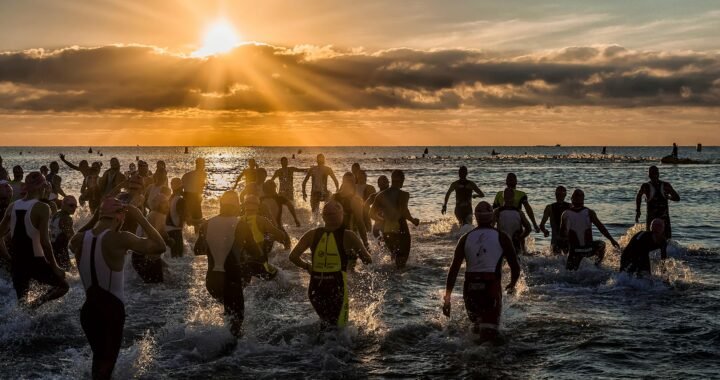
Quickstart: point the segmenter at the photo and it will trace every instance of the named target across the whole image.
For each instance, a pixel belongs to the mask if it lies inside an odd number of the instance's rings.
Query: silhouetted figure
[[[649,174],[650,181],[643,184],[637,194],[636,199],[636,216],[635,220],[637,224],[641,215],[640,209],[643,196],[645,196],[647,204],[646,219],[647,229],[649,230],[651,226],[651,222],[656,218],[662,219],[664,223],[664,232],[667,239],[671,239],[671,229],[668,200],[679,201],[680,197],[670,184],[659,179],[659,169],[655,166],[649,168]]]
[[[697,152],[702,152],[702,145],[703,144],[699,143],[697,145]]]
[[[189,154],[189,148],[187,147],[185,147],[184,154]]]
[[[678,158],[678,147],[676,143],[673,143],[672,157],[676,159]]]
[[[452,192],[455,192],[456,202],[454,213],[459,225],[468,224],[472,224],[472,217],[473,213],[472,198],[475,197],[484,197],[484,194],[474,182],[467,180],[468,169],[464,166],[461,166],[458,172],[459,180],[453,182],[446,193],[441,212],[444,215],[446,211],[449,198]],[[477,193],[474,196],[473,192]]]
[[[603,147],[602,149],[602,153],[600,154],[605,155],[607,154],[607,150],[606,147]]]
[[[93,152],[92,148],[90,147],[88,151],[89,154],[92,154]]]

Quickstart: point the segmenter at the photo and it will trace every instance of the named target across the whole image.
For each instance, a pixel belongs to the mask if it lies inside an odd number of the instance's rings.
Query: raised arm
[[[591,209],[589,214],[592,222],[598,229],[601,233],[604,236],[611,242],[614,247],[619,248],[619,244],[615,240],[610,234],[606,227],[603,225],[597,217],[596,213],[593,211]]]
[[[465,257],[464,248],[467,235],[463,235],[458,242],[455,249],[452,262],[446,279],[446,286],[444,298],[443,313],[449,317],[451,308],[451,295],[460,269]]]
[[[311,263],[304,261],[301,257],[304,252],[310,248],[316,230],[314,229],[305,233],[300,239],[296,245],[292,250],[289,256],[289,260],[298,267],[310,272],[312,268]]]
[[[66,159],[64,154],[59,154],[59,157],[63,163],[65,163],[69,168],[73,170],[80,171],[81,173],[81,168],[80,170],[79,166],[75,165],[67,160]]]

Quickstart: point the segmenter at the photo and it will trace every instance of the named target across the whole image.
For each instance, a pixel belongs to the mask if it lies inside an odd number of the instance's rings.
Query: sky
[[[299,1],[92,1],[7,0],[0,3],[0,145],[539,145],[695,145],[720,145],[720,2],[651,0],[617,1],[374,1],[311,0]],[[220,22],[235,35],[207,33]],[[230,51],[209,56],[217,45]]]

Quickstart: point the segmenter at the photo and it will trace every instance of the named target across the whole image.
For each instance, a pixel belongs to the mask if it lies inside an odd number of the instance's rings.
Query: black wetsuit
[[[71,236],[67,236],[63,228],[65,223],[69,223],[71,227],[73,222],[70,214],[60,209],[52,218],[51,223],[51,242],[56,261],[59,267],[66,271],[70,270],[70,258],[68,246]]]
[[[465,179],[461,179],[455,182],[456,205],[454,211],[454,213],[460,225],[465,224],[472,224],[473,207],[472,206],[472,196],[473,190],[471,181]]]
[[[551,229],[551,242],[553,253],[567,252],[569,248],[567,238],[561,236],[560,229],[562,213],[571,208],[571,204],[563,201],[564,202],[556,202],[551,204],[551,213],[549,218]]]
[[[649,253],[654,250],[661,249],[666,245],[666,242],[657,243],[653,237],[653,233],[648,231],[643,231],[634,235],[623,251],[621,256],[620,271],[626,271],[630,273],[647,272],[651,272]]]
[[[402,215],[401,194],[401,190],[392,187],[384,191],[388,202],[394,204],[395,208],[401,213],[397,220],[389,220],[386,218],[383,223],[383,234],[385,243],[390,253],[398,268],[404,267],[409,257],[411,246],[411,238],[409,228],[406,220]]]
[[[668,201],[663,190],[665,184],[663,181],[659,181],[657,185],[650,182],[647,183],[649,187],[648,190],[647,201],[646,226],[649,231],[652,220],[656,218],[662,219],[665,223],[665,236],[668,240],[672,237],[669,213],[669,206]]]
[[[308,290],[308,296],[313,307],[320,318],[323,327],[335,326],[344,328],[348,319],[348,302],[346,269],[350,258],[345,251],[343,244],[345,229],[341,227],[337,230],[328,233],[322,228],[316,228],[311,246],[312,258],[312,270]]]

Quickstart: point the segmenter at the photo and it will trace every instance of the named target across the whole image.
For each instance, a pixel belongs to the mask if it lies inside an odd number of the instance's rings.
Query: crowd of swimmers
[[[117,158],[110,159],[110,167],[101,173],[102,162],[72,164],[62,153],[59,160],[84,176],[78,199],[63,190],[59,163],[54,161],[25,175],[21,166],[13,166],[12,178],[0,162],[0,265],[8,269],[20,305],[32,309],[66,294],[70,288],[64,274],[72,268],[71,252],[86,294],[79,318],[92,350],[92,378],[110,378],[119,353],[125,320],[124,283],[127,254],[140,279],[148,284],[164,282],[165,258],[182,257],[185,253],[183,227],[191,225],[197,237],[192,253],[207,257],[206,287],[209,295],[222,304],[233,336],[241,337],[244,314],[244,288],[254,279],[273,280],[279,271],[267,260],[276,242],[291,250],[288,260],[309,274],[308,297],[320,320],[322,329],[345,326],[348,320],[348,277],[359,261],[371,264],[370,245],[373,239],[385,247],[397,269],[405,267],[412,248],[408,221],[417,227],[420,222],[409,210],[410,194],[402,189],[406,177],[401,169],[377,178],[378,189],[368,184],[366,172],[356,163],[338,180],[321,153],[311,168],[290,167],[284,156],[272,177],[251,158],[232,188],[219,197],[219,214],[205,219],[202,206],[207,177],[204,158],[195,159],[195,169],[178,178],[169,178],[164,161],[158,161],[153,173],[146,162],[138,159],[124,173]],[[583,190],[575,189],[568,204],[566,187],[555,188],[555,202],[546,206],[538,225],[526,193],[518,189],[518,176],[508,173],[504,190],[497,192],[492,203],[482,201],[473,206],[472,199],[486,196],[477,184],[467,179],[468,171],[463,165],[446,193],[441,213],[445,214],[450,196],[455,193],[454,216],[465,230],[455,249],[446,282],[442,311],[450,317],[452,292],[461,266],[465,261],[464,303],[474,331],[484,340],[496,337],[502,308],[502,262],[507,261],[512,276],[506,290],[512,293],[520,276],[519,255],[526,254],[525,238],[534,232],[551,238],[552,253],[567,255],[566,270],[577,270],[584,258],[592,258],[599,267],[606,253],[606,243],[593,239],[593,224],[615,248],[620,248],[593,210],[585,207]],[[666,246],[671,234],[668,201],[679,201],[679,196],[670,184],[659,179],[659,168],[652,166],[636,197],[636,224],[641,218],[642,199],[647,199],[646,230],[634,235],[622,252],[620,270],[641,275],[651,273],[649,253],[659,249],[663,260],[667,257]],[[308,201],[307,185],[310,181],[310,207],[318,226],[303,234],[293,248],[283,222],[283,210],[288,209],[297,227],[301,227],[295,211],[294,173],[306,174],[301,187],[303,200]],[[72,217],[78,207],[86,204],[93,215],[87,223],[76,230]],[[31,280],[46,286],[46,290],[29,302]],[[333,181],[335,192],[328,190],[328,179]]]

